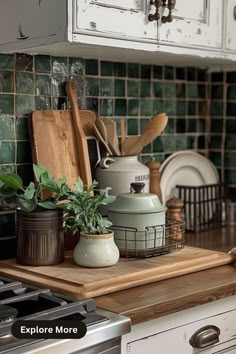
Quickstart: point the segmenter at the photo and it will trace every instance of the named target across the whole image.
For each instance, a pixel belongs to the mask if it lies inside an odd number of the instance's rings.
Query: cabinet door
[[[236,35],[235,37],[236,29],[236,0],[227,0],[226,9],[226,39],[225,43],[226,45],[226,49],[233,51],[236,51]]]
[[[221,48],[222,44],[223,4],[223,0],[199,0],[195,1],[183,0],[177,0],[174,12],[173,11],[174,20],[170,23],[163,24],[160,20],[160,40],[169,43],[167,44],[179,45]],[[168,15],[168,9],[165,9],[163,14]]]
[[[148,20],[149,6],[146,0],[74,0],[74,14],[75,14],[73,30],[74,33],[81,33],[90,34],[94,36],[97,36],[113,38],[120,38],[128,40],[131,39],[137,41],[157,40],[157,27],[156,23],[150,23]]]

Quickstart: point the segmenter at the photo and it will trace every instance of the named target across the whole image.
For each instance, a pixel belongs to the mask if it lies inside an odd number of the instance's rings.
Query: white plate
[[[181,151],[171,155],[167,158],[161,166],[160,171],[161,175],[160,184],[162,193],[163,201],[164,205],[168,199],[174,196],[179,196],[175,185],[198,186],[210,184],[214,184],[219,182],[219,177],[218,172],[216,168],[210,160],[203,156],[195,152],[190,150]]]

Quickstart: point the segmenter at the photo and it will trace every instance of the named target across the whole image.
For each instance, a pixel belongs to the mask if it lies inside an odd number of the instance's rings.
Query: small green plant
[[[19,207],[22,211],[31,212],[35,210],[46,209],[55,209],[59,207],[62,208],[62,205],[58,205],[58,202],[64,199],[69,188],[66,183],[66,179],[62,178],[60,181],[60,186],[58,186],[54,178],[46,168],[39,164],[33,166],[34,173],[37,183],[31,182],[25,189],[22,178],[16,174],[8,174],[0,175],[0,209],[4,210]]]
[[[97,189],[98,182],[94,181],[90,187],[86,191],[84,188],[83,182],[80,177],[75,184],[73,190],[67,191],[67,195],[68,203],[63,205],[65,211],[64,226],[65,230],[70,230],[74,235],[79,231],[83,233],[92,234],[101,234],[108,233],[107,229],[113,224],[101,215],[98,210],[99,205],[105,205],[109,202],[109,198],[107,195],[108,188],[101,190]]]

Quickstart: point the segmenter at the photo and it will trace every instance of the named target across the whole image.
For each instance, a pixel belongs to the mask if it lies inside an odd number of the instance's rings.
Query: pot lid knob
[[[143,193],[144,187],[145,187],[145,183],[141,182],[134,182],[130,184],[131,188],[130,186],[130,193],[133,193],[138,194]]]

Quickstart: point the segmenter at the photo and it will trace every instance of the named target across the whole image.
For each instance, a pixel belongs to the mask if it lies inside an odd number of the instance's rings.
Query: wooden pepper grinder
[[[167,217],[170,219],[180,221],[180,222],[183,221],[182,215],[184,204],[182,200],[175,197],[172,197],[172,198],[168,200],[166,204],[167,208]],[[175,225],[177,226],[173,226],[173,233],[172,240],[175,241],[181,241],[183,237],[182,231],[182,226],[180,225]]]
[[[160,174],[159,170],[160,166],[160,162],[154,160],[154,157],[153,159],[147,162],[146,165],[150,170],[150,185],[149,189],[150,193],[153,193],[157,195],[161,203],[162,203],[162,194],[160,186]]]

